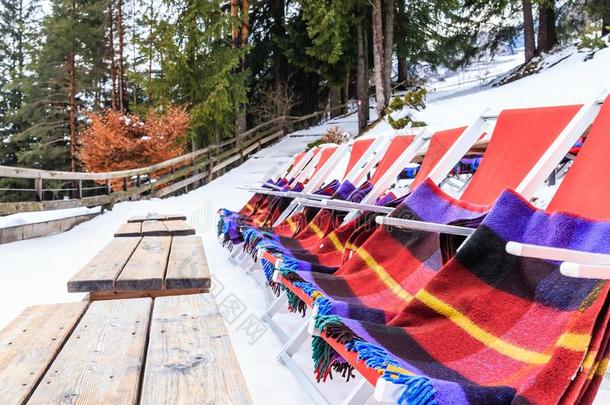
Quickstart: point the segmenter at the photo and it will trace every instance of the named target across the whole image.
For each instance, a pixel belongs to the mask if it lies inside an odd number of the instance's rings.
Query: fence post
[[[83,193],[82,180],[78,180],[76,184],[76,194],[78,199],[82,199],[83,197]]]
[[[108,194],[108,195],[112,193],[112,189],[111,184],[109,179],[106,179],[105,182],[106,190],[106,194]]]
[[[123,177],[123,191],[127,191],[128,189],[128,179],[127,177]]]
[[[43,201],[43,182],[42,178],[35,178],[35,187],[36,197],[36,201]]]

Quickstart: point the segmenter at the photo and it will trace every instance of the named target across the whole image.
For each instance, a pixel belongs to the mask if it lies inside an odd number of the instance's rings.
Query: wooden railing
[[[195,188],[213,179],[230,167],[241,163],[252,153],[293,131],[321,123],[328,119],[334,111],[354,110],[354,103],[348,103],[329,110],[319,111],[300,117],[284,116],[263,123],[229,140],[150,166],[134,169],[100,173],[53,171],[16,167],[0,166],[0,177],[30,180],[31,188],[0,189],[0,193],[16,193],[19,197],[17,201],[0,203],[0,215],[22,212],[48,210],[100,205],[110,209],[116,202],[151,197],[164,197],[180,191]]]

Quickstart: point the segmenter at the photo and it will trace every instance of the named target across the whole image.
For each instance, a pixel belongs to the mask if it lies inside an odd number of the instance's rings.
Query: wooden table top
[[[116,237],[150,236],[177,236],[194,235],[197,231],[183,220],[175,219],[170,220],[148,220],[133,222],[129,222],[121,225],[114,235]]]
[[[251,404],[251,399],[221,315],[212,297],[208,294],[155,298],[144,298],[46,305],[30,307],[0,332],[0,389],[3,404],[169,404]]]
[[[68,282],[68,292],[88,292],[92,300],[117,298],[152,297],[168,295],[191,294],[209,291],[211,280],[203,245],[200,237],[193,235],[189,236],[156,236],[115,238],[75,275]]]
[[[128,223],[137,222],[141,222],[149,220],[167,221],[170,220],[186,220],[186,216],[181,214],[164,214],[150,213],[146,215],[131,217],[128,221]]]

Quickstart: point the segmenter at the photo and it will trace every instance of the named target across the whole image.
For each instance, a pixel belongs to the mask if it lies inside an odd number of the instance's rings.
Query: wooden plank
[[[121,291],[148,290],[160,290],[162,286],[171,245],[171,237],[144,237],[136,249],[132,256],[115,282],[115,291]]]
[[[148,220],[160,220],[164,221],[171,220],[186,220],[186,216],[181,214],[160,214],[150,213],[146,215],[135,216],[129,219],[127,223],[136,222],[142,222]]]
[[[144,299],[103,301],[93,302],[58,355],[49,368],[28,403],[33,404],[134,404],[137,400],[139,384],[145,350],[150,313],[152,305],[152,299]]]
[[[127,263],[139,244],[142,238],[138,237],[115,238],[107,245],[88,263],[68,281],[68,292],[112,291],[114,287],[115,280]]]
[[[179,295],[186,295],[208,293],[209,289],[162,289],[158,290],[125,291],[112,291],[90,292],[88,297],[89,301],[123,299],[142,298],[146,297],[151,298]]]
[[[167,228],[171,236],[178,236],[195,235],[196,232],[194,228],[189,225],[186,221],[182,220],[170,220],[162,222]]]
[[[121,178],[147,174],[183,162],[191,160],[199,156],[207,153],[210,148],[205,148],[164,161],[150,166],[134,169],[110,172],[89,173],[81,172],[51,171],[36,169],[12,167],[8,166],[0,166],[0,177],[34,179],[38,178],[42,179],[65,180],[104,180]]]
[[[141,223],[142,225],[142,236],[165,236],[169,235],[169,232],[163,221],[148,220]]]
[[[0,390],[3,404],[21,404],[28,396],[43,375],[58,351],[80,318],[87,306],[87,302],[75,302],[77,303],[46,305],[29,307],[0,332]]]
[[[178,236],[173,238],[170,256],[168,261],[167,270],[165,278],[165,289],[210,289],[211,280],[203,244],[201,238],[197,236]]]
[[[210,293],[195,295],[158,298],[155,302],[150,330],[150,335],[140,402],[142,405],[153,404],[248,404],[252,402],[235,354],[222,318]]]

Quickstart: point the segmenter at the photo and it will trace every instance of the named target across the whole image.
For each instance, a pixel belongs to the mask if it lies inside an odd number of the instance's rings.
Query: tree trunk
[[[604,36],[610,33],[610,0],[604,0],[603,3],[602,26],[602,36]]]
[[[246,45],[248,41],[249,36],[250,24],[249,12],[250,8],[250,0],[242,0],[242,14],[241,37],[241,45],[242,47]]]
[[[348,106],[349,101],[350,79],[350,70],[348,70],[347,75],[346,73],[344,84],[342,88],[341,97],[341,102],[344,106],[341,110],[341,114],[347,114],[349,109],[349,104]]]
[[[523,15],[524,23],[524,36],[525,58],[525,63],[529,62],[535,55],[536,51],[533,15],[532,9],[532,5],[531,0],[522,0]]]
[[[155,18],[154,9],[154,0],[151,0],[149,4],[149,17],[151,20],[149,23],[149,29],[147,43],[148,48],[147,53],[148,61],[147,84],[148,104],[151,105],[152,103],[152,71],[153,55],[154,51],[153,46],[153,22]]]
[[[122,7],[123,3],[123,0],[118,0],[117,7],[117,22],[118,44],[119,48],[118,63],[118,84],[119,110],[124,113],[125,109],[124,102],[125,98],[125,91],[124,68],[124,41],[123,18],[123,11]]]
[[[238,41],[239,33],[237,25],[238,21],[238,13],[239,7],[238,0],[231,0],[230,3],[231,26],[232,39],[232,43],[234,47],[238,48]]]
[[[70,82],[69,95],[69,99],[70,109],[69,113],[70,129],[70,149],[71,171],[75,172],[77,168],[76,154],[77,138],[77,110],[76,95],[77,91],[76,60],[75,52],[76,44],[73,40],[68,57],[68,66]],[[73,23],[76,18],[75,12],[76,10],[75,0],[72,0],[72,15]]]
[[[382,117],[385,113],[384,111],[386,107],[385,88],[384,73],[384,45],[382,29],[383,29],[382,20],[382,0],[376,0],[372,7],[373,29],[373,39],[374,71],[374,76],[376,99],[378,118]]]
[[[538,53],[542,53],[550,51],[557,42],[557,35],[555,21],[555,4],[554,0],[549,0],[539,6],[539,20],[538,43]]]
[[[357,23],[357,92],[358,114],[358,127],[360,131],[367,125],[368,119],[368,81],[366,69],[365,40],[365,35],[362,22]]]
[[[116,112],[117,106],[117,77],[115,61],[114,48],[114,31],[113,0],[109,1],[107,21],[108,29],[108,54],[110,66],[111,74],[111,109]]]
[[[339,108],[337,108],[341,103],[341,86],[334,85],[330,87],[329,94],[329,101],[330,117],[333,118],[342,114]]]
[[[399,55],[398,60],[398,83],[400,83],[400,86],[404,88],[408,87],[408,81],[409,77],[408,72],[408,65],[407,58],[405,57],[400,57]]]
[[[278,45],[274,41],[273,48],[273,59],[275,79],[276,109],[276,116],[282,116],[287,115],[289,111],[288,98],[287,69],[287,61]],[[285,24],[285,0],[271,0],[269,3],[273,25],[271,29],[273,39],[282,39],[286,37],[284,22]]]
[[[233,29],[234,41],[236,48],[242,49],[247,44],[249,33],[249,10],[250,4],[249,0],[242,0],[241,17],[241,27],[238,29],[236,21]],[[247,128],[246,115],[246,104],[240,104],[237,106],[236,123],[236,133],[239,134],[245,132]],[[238,0],[232,0],[231,3],[232,17],[234,12],[236,18],[238,11]],[[246,66],[246,61],[245,56],[242,56],[239,69],[241,73],[245,72]],[[235,12],[233,9],[235,6]]]
[[[392,68],[393,46],[394,23],[395,7],[395,0],[385,0],[385,16],[384,39],[384,79],[385,99],[389,102],[391,96],[392,86]]]

